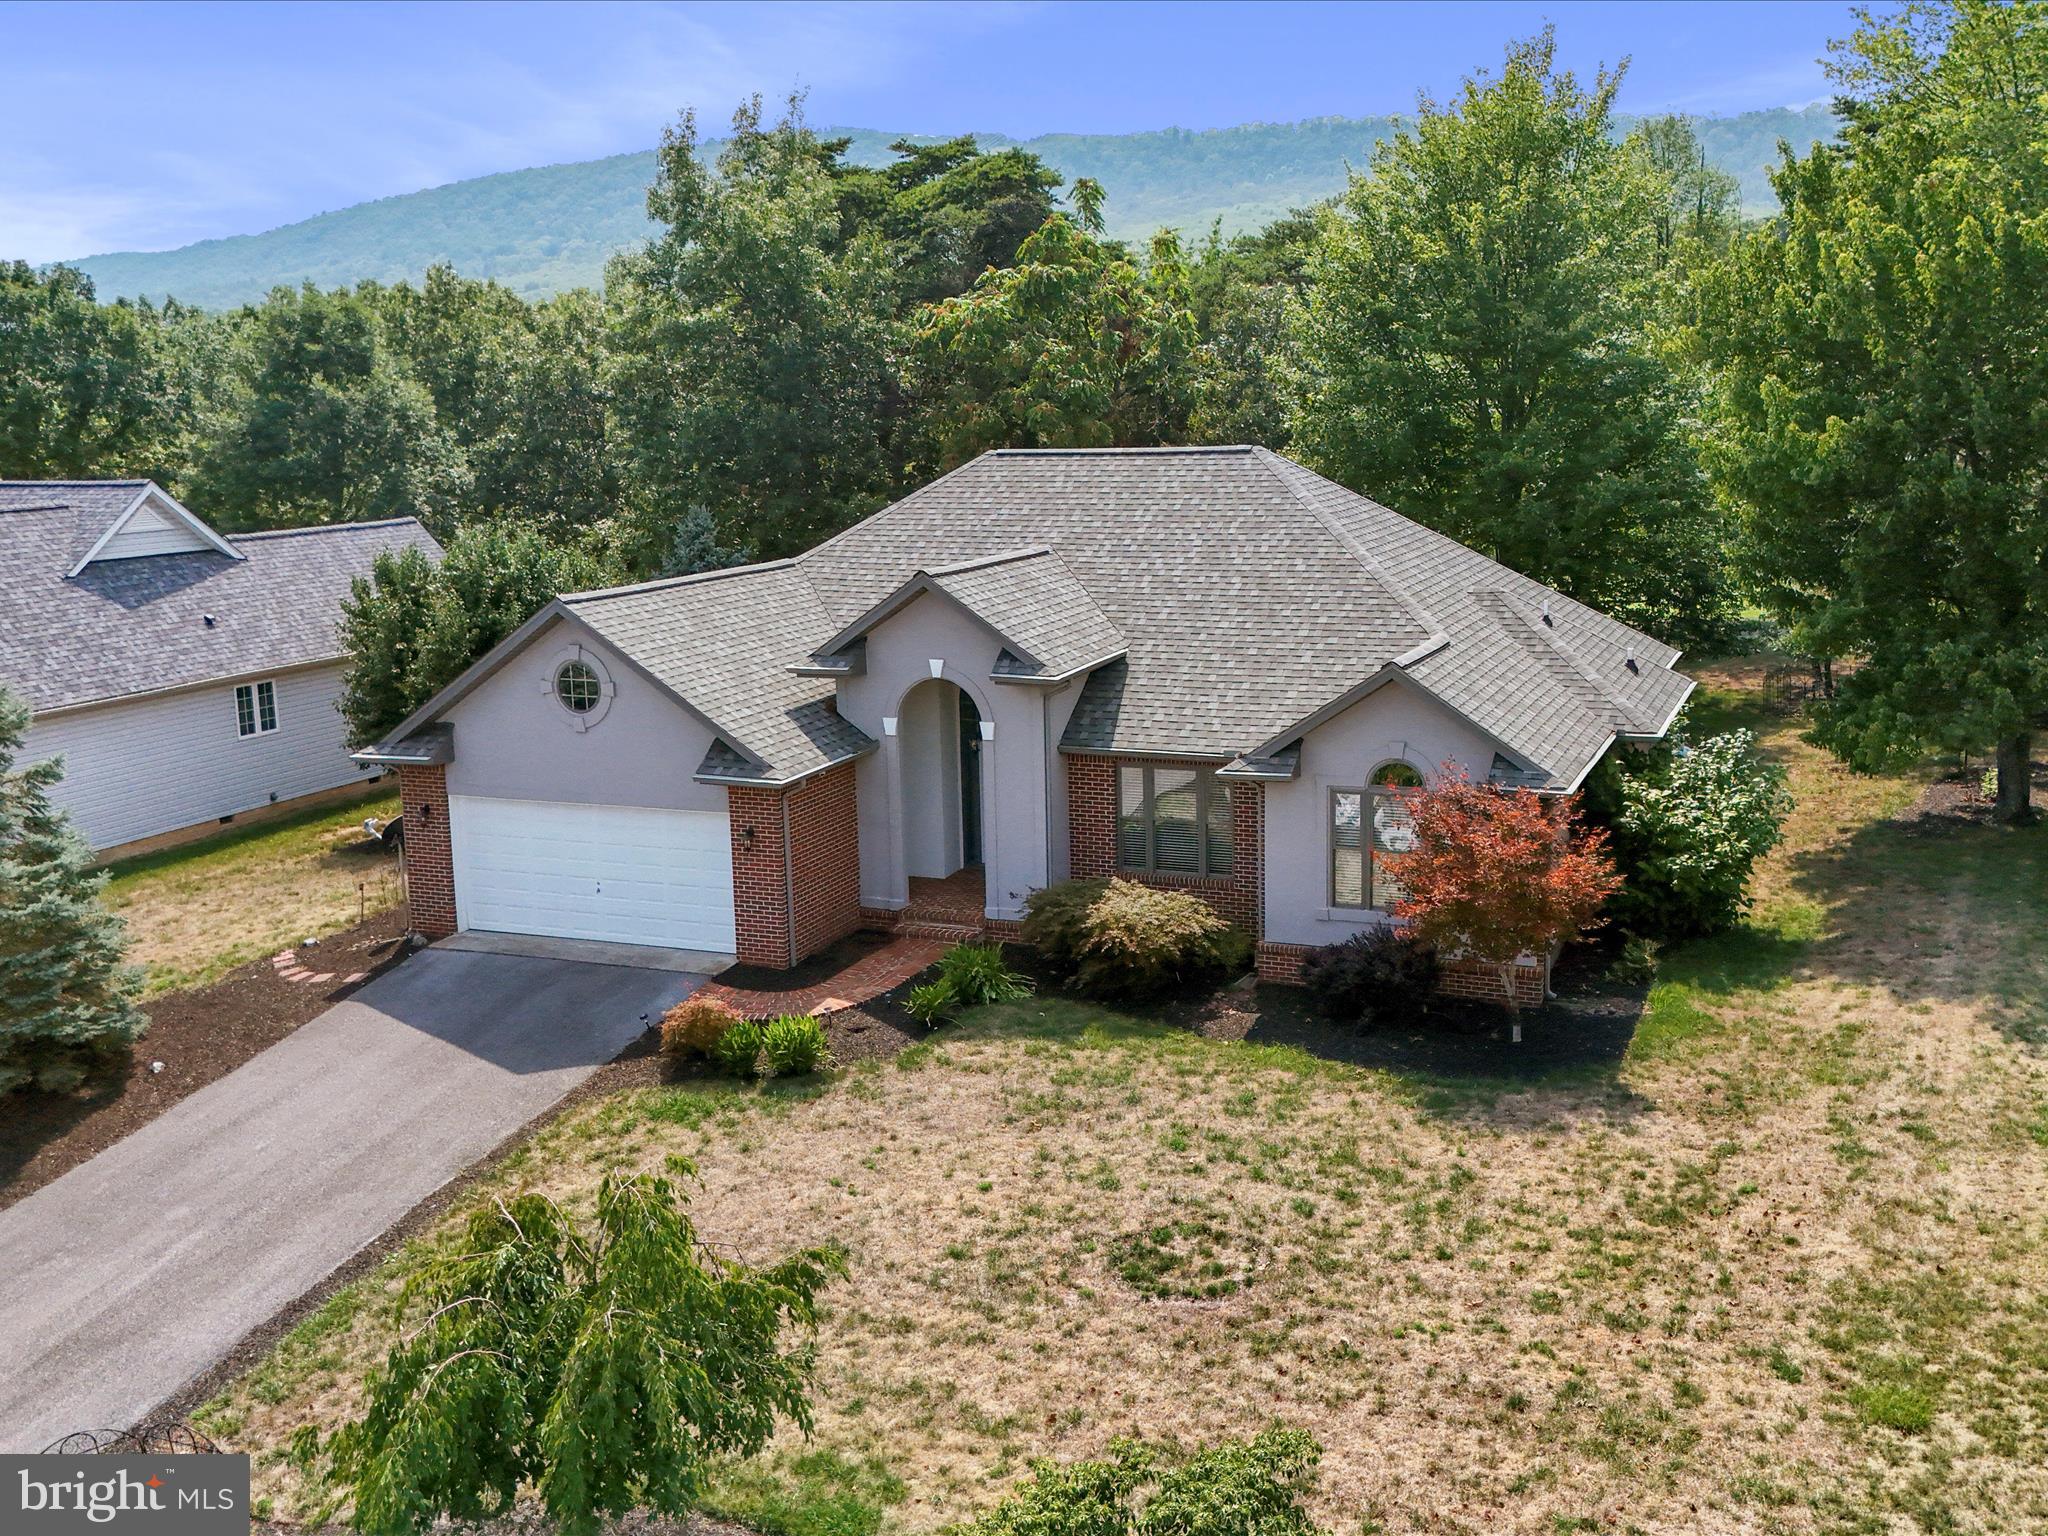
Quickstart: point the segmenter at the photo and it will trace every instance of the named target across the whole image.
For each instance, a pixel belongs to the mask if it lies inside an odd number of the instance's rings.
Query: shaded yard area
[[[1992,829],[1922,777],[1854,778],[1798,740],[1798,720],[1759,695],[1760,668],[1711,669],[1702,729],[1751,722],[1790,768],[1799,809],[1749,922],[1730,936],[1673,951],[1647,998],[1593,986],[1541,1024],[1584,1029],[1579,1049],[1524,1053],[1475,1029],[1344,1035],[1262,988],[1136,1018],[1045,992],[924,1038],[883,1003],[835,1025],[846,1066],[831,1076],[746,1088],[642,1073],[578,1104],[478,1181],[465,1203],[529,1185],[586,1208],[602,1172],[688,1154],[702,1170],[693,1213],[718,1250],[762,1260],[806,1242],[844,1245],[852,1277],[831,1292],[819,1342],[817,1435],[719,1473],[707,1510],[781,1536],[932,1530],[988,1507],[1036,1456],[1088,1457],[1119,1433],[1202,1441],[1285,1421],[1325,1446],[1314,1511],[1333,1532],[1999,1532],[2048,1527],[2048,980],[2038,936],[2048,907],[2048,831]],[[316,1522],[337,1510],[289,1454],[299,1425],[333,1426],[358,1405],[360,1376],[392,1339],[399,1288],[467,1206],[331,1300],[199,1416],[224,1448],[254,1452],[263,1510]]]
[[[131,959],[146,967],[148,995],[205,985],[241,965],[311,938],[336,932],[396,905],[402,897],[397,855],[364,838],[361,823],[370,815],[386,821],[399,813],[395,791],[226,832],[205,840],[111,865],[105,900],[129,922]]]

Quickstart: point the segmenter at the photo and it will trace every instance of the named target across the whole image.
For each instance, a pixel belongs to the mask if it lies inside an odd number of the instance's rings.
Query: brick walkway
[[[785,991],[737,988],[713,981],[694,995],[718,999],[745,1017],[760,1019],[789,1014],[822,1016],[862,1004],[898,986],[937,961],[951,945],[943,942],[906,937],[895,939],[822,982],[808,987]]]

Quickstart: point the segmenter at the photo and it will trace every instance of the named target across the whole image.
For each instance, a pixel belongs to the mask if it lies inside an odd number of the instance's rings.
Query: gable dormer
[[[227,541],[152,482],[145,482],[133,500],[104,528],[67,575],[75,577],[88,566],[96,563],[174,554],[213,551],[238,560],[243,556]]]

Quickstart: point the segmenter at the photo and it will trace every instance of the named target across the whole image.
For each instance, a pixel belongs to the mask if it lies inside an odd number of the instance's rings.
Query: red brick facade
[[[1504,1002],[1502,980],[1498,966],[1453,960],[1441,968],[1438,991],[1444,995],[1493,1002]],[[1304,959],[1314,951],[1314,946],[1271,943],[1260,943],[1255,954],[1255,972],[1262,981],[1287,985],[1301,985]],[[1521,1008],[1541,1007],[1547,995],[1548,966],[1528,962],[1515,967],[1513,981],[1516,1002]]]
[[[404,829],[403,867],[410,929],[429,938],[444,938],[457,930],[445,766],[401,766],[398,770]]]
[[[790,831],[795,873],[794,964],[862,926],[859,904],[859,862],[855,767],[848,762],[808,780],[789,794]]]
[[[1158,766],[1206,767],[1211,765],[1172,759],[1069,756],[1067,760],[1070,874],[1077,879],[1113,876],[1159,888],[1184,890],[1198,897],[1227,921],[1256,937],[1263,931],[1263,787],[1256,783],[1236,782],[1229,784],[1234,822],[1232,872],[1226,877],[1204,877],[1121,870],[1116,865],[1117,771],[1120,764],[1143,762]]]
[[[1445,995],[1494,1002],[1506,1001],[1499,966],[1468,961],[1452,961],[1442,967],[1437,990]],[[1548,965],[1536,963],[1519,963],[1514,967],[1513,985],[1516,1004],[1524,1008],[1541,1007],[1547,996]]]
[[[736,953],[741,962],[786,969],[860,926],[858,838],[853,765],[844,763],[787,791],[728,787],[736,925]]]

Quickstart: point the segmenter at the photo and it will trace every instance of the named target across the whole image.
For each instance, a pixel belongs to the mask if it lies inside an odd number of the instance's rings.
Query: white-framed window
[[[1234,828],[1229,783],[1216,778],[1213,769],[1146,764],[1121,764],[1118,771],[1117,866],[1124,870],[1221,878],[1231,872]]]
[[[236,686],[235,698],[238,733],[240,737],[247,738],[276,731],[279,725],[274,684],[270,679]]]
[[[1329,791],[1330,905],[1334,908],[1388,911],[1403,892],[1382,862],[1383,855],[1410,852],[1416,843],[1408,799],[1423,783],[1420,773],[1404,761],[1385,762],[1370,775],[1366,784],[1357,788],[1334,788]]]

